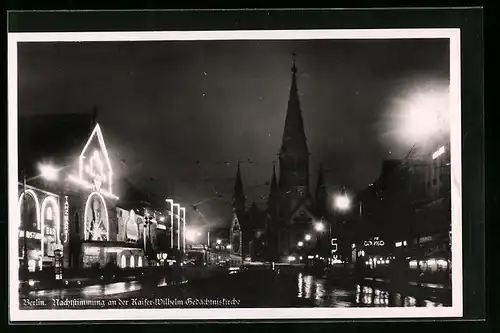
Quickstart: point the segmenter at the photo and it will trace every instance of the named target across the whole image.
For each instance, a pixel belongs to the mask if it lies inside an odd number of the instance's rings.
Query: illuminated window
[[[126,256],[124,255],[122,255],[121,260],[121,266],[122,268],[126,268]]]
[[[130,267],[133,268],[135,267],[135,261],[134,256],[131,256],[130,259]]]
[[[138,258],[137,267],[142,267],[142,258],[140,255]]]
[[[53,212],[52,207],[48,206],[50,207],[47,207],[46,212],[46,219],[49,220],[53,220]]]

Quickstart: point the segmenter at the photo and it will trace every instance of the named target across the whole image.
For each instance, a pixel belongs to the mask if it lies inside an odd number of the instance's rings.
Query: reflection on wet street
[[[189,282],[184,280],[180,286],[166,287],[175,283],[166,280],[118,282],[101,285],[87,286],[72,288],[34,291],[29,294],[29,298],[43,300],[50,304],[52,299],[83,299],[90,300],[117,299],[128,299],[144,297],[153,298],[177,298],[181,300],[190,298],[229,299],[238,299],[240,307],[414,307],[439,307],[443,305],[432,292],[428,296],[417,299],[413,296],[405,293],[385,290],[382,283],[378,289],[373,284],[359,285],[347,283],[334,283],[324,278],[294,271],[283,272],[262,270],[263,271],[248,271],[235,274],[219,275],[212,278]]]
[[[126,282],[118,282],[100,285],[95,285],[63,289],[56,289],[33,291],[29,292],[29,297],[37,298],[40,299],[53,297],[62,298],[66,298],[70,297],[75,298],[87,298],[109,296],[120,295],[149,288],[151,287],[138,281],[130,281]],[[157,287],[164,287],[173,284],[163,277],[157,283]]]
[[[413,307],[418,306],[437,307],[444,306],[440,303],[432,300],[423,299],[419,301],[415,298],[411,296],[406,296],[400,293],[390,293],[386,290],[373,288],[372,287],[356,285],[351,288],[343,286],[342,287],[329,284],[326,279],[316,277],[298,272],[297,281],[297,286],[298,292],[296,297],[300,300],[309,301],[310,306],[321,307]]]

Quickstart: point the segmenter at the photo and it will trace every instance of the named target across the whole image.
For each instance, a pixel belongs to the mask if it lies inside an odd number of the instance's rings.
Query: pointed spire
[[[268,199],[268,210],[272,210],[276,209],[279,201],[279,190],[277,178],[276,174],[276,170],[275,161],[273,161],[273,165],[272,178],[270,186],[270,193]]]
[[[293,52],[292,59],[292,66],[291,70],[292,74],[292,80],[289,94],[289,98],[282,143],[281,152],[284,152],[290,150],[299,150],[308,153],[303,121],[298,93],[296,74],[297,74],[296,60],[296,54]]]
[[[292,54],[292,66],[291,70],[293,74],[296,74],[297,73],[296,60],[296,54],[294,51]]]
[[[244,213],[245,209],[245,197],[243,189],[243,184],[241,174],[240,166],[240,162],[238,160],[237,167],[237,171],[234,188],[233,193],[233,207],[236,211],[238,213]]]
[[[322,217],[326,217],[327,213],[327,200],[328,200],[326,184],[325,182],[323,169],[323,165],[321,162],[319,169],[317,185],[316,192],[316,202],[317,214],[321,216]]]

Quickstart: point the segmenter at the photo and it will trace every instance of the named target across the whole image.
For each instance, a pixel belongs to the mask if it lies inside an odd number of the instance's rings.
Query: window
[[[142,257],[140,256],[139,255],[137,263],[137,267],[142,267]]]
[[[121,260],[121,266],[122,268],[126,268],[126,256],[124,255],[122,255]]]
[[[135,267],[135,260],[134,256],[131,256],[130,259],[130,267],[133,268]]]
[[[52,207],[48,206],[50,207],[47,207],[46,212],[46,219],[49,220],[53,220],[53,212]]]

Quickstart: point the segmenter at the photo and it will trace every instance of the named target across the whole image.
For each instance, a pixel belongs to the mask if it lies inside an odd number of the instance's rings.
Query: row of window
[[[132,255],[128,260],[126,255],[122,255],[121,258],[120,267],[123,268],[129,268],[142,267],[143,265],[143,260],[142,256],[138,256],[137,259],[137,263],[135,258],[136,257]]]

